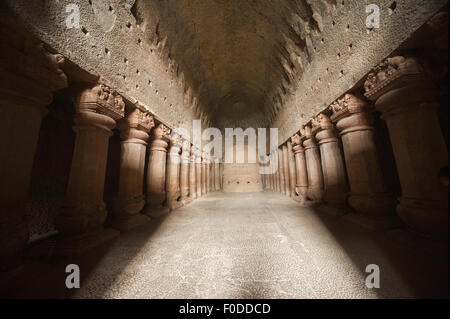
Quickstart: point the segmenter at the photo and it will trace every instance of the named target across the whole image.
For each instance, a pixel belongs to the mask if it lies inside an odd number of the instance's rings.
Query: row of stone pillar
[[[345,217],[373,229],[384,229],[394,226],[399,216],[405,225],[414,232],[433,237],[440,237],[448,234],[448,188],[439,182],[438,170],[448,165],[448,154],[440,128],[436,112],[437,92],[422,65],[414,58],[395,57],[386,60],[375,68],[369,75],[365,85],[365,97],[374,104],[367,102],[361,97],[348,93],[336,101],[326,110],[314,118],[278,150],[278,172],[265,177],[266,187],[304,201],[321,202],[335,210],[340,215],[349,212],[348,205],[353,211]],[[373,111],[382,112],[382,119],[386,121],[400,179],[401,195],[398,201],[388,191],[384,181],[383,172],[376,146]]]
[[[61,211],[55,218],[55,226],[59,233],[56,246],[52,248],[55,254],[69,255],[79,253],[115,236],[119,231],[126,231],[164,212],[178,207],[209,192],[220,189],[220,176],[219,161],[198,149],[161,123],[156,128],[152,115],[133,106],[126,106],[122,96],[104,84],[97,84],[92,87],[70,87],[75,97],[74,129],[76,137],[65,203]],[[62,56],[49,53],[41,44],[29,43],[20,51],[8,45],[2,52],[2,57],[16,55],[17,59],[4,65],[0,77],[0,114],[6,122],[0,127],[0,133],[3,138],[0,149],[0,259],[11,262],[1,263],[6,269],[16,262],[28,240],[27,222],[24,215],[24,205],[27,195],[41,122],[52,99],[52,92],[68,86],[68,80],[61,67],[65,61]],[[119,129],[121,142],[119,194],[112,204],[112,210],[108,212],[103,198],[109,141],[115,127]],[[112,228],[105,228],[105,221]],[[146,192],[144,195],[144,180],[146,184]],[[148,173],[144,177],[146,165]]]

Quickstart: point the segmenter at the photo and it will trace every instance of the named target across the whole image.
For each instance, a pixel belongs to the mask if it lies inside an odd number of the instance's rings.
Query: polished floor
[[[26,297],[125,298],[387,298],[448,297],[448,256],[430,252],[410,239],[405,231],[398,230],[383,234],[371,233],[357,226],[316,211],[312,208],[300,207],[298,203],[277,193],[267,191],[262,193],[228,194],[220,192],[212,193],[150,224],[123,235],[110,244],[75,262],[80,263],[82,281],[81,288],[68,292],[64,285],[64,265],[71,261],[45,263],[33,261],[25,267],[39,272],[41,277],[29,280],[18,289]],[[370,289],[365,286],[366,268],[371,263],[380,267],[380,289]]]

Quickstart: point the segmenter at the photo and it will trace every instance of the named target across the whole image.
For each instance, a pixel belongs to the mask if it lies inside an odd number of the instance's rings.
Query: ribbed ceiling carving
[[[162,54],[173,62],[177,71],[191,89],[198,102],[198,115],[202,114],[214,125],[221,127],[263,127],[268,126],[281,108],[286,95],[295,87],[297,80],[301,77],[305,63],[312,58],[307,45],[312,36],[319,36],[321,31],[321,15],[329,11],[336,1],[332,0],[315,0],[316,13],[307,0],[207,0],[137,0],[132,9],[138,24],[147,33],[147,39],[159,47]],[[323,11],[317,12],[318,2]]]

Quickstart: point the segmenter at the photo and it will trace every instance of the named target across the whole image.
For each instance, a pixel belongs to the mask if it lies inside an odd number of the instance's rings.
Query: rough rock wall
[[[304,73],[295,85],[295,89],[285,95],[283,106],[271,126],[279,128],[279,140],[281,144],[295,133],[304,124],[348,90],[352,88],[377,64],[403,43],[409,36],[421,26],[442,7],[446,4],[446,0],[411,0],[395,1],[389,0],[347,1],[328,1],[334,3],[326,13],[319,7],[319,1],[309,1],[316,17],[318,22],[318,30],[309,34],[307,44],[308,52],[312,53],[310,60],[304,67]],[[380,9],[380,28],[369,30],[366,26],[366,7],[370,4],[377,4]]]
[[[189,85],[178,72],[177,64],[169,58],[160,45],[155,45],[146,39],[143,31],[137,23],[129,1],[119,0],[85,0],[36,1],[22,0],[9,0],[2,3],[2,8],[17,15],[19,20],[24,23],[39,38],[80,68],[95,76],[101,76],[102,81],[116,90],[133,103],[137,103],[154,114],[156,118],[171,127],[181,127],[191,130],[193,119],[199,119],[199,115],[195,113],[197,103],[190,91]],[[67,28],[66,19],[72,12],[66,12],[67,6],[73,4],[78,6],[80,14],[80,28]],[[81,80],[75,72],[68,77],[73,81]],[[204,117],[204,126],[208,122]]]

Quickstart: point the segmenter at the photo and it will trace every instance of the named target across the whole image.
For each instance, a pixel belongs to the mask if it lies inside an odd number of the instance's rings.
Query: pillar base
[[[110,223],[109,224],[110,227],[118,230],[121,232],[127,232],[133,229],[142,225],[144,225],[150,222],[150,218],[147,216],[143,214],[136,214],[134,215],[123,216],[117,217],[113,217]]]
[[[33,257],[78,257],[83,255],[89,251],[116,238],[120,235],[120,231],[110,228],[107,228],[90,232],[82,235],[66,236],[58,235],[47,240],[31,249],[29,255]]]
[[[448,237],[449,225],[449,212],[448,207],[446,208],[442,207],[442,203],[437,201],[429,201],[427,202],[420,200],[401,198],[400,203],[397,207],[397,213],[410,230],[426,237],[435,238]]]
[[[181,201],[183,205],[184,206],[191,203],[193,200],[192,198],[188,197],[186,198],[181,200]]]
[[[401,227],[402,223],[400,219],[395,215],[389,215],[383,216],[379,218],[371,218],[367,216],[356,213],[351,213],[344,216],[343,218],[348,221],[352,223],[360,226],[367,229],[375,231],[384,231]]]
[[[293,200],[299,203],[301,207],[314,207],[320,204],[320,203],[313,201],[309,200],[305,197],[295,196],[297,197],[293,197]]]
[[[168,205],[167,205],[171,212],[172,211],[178,209],[184,206],[184,205],[183,201],[175,201],[168,203]]]
[[[383,193],[371,194],[358,194],[350,193],[348,201],[350,206],[359,214],[368,218],[369,219],[385,219],[391,215],[395,215],[395,198],[389,194]]]
[[[149,208],[145,209],[144,214],[147,216],[151,218],[158,218],[169,213],[170,211],[171,210],[167,207],[156,207],[154,208]]]
[[[322,213],[335,217],[341,217],[344,215],[349,213],[350,212],[350,208],[346,206],[342,205],[343,206],[333,206],[329,204],[322,204],[318,206],[317,209],[320,213]]]

